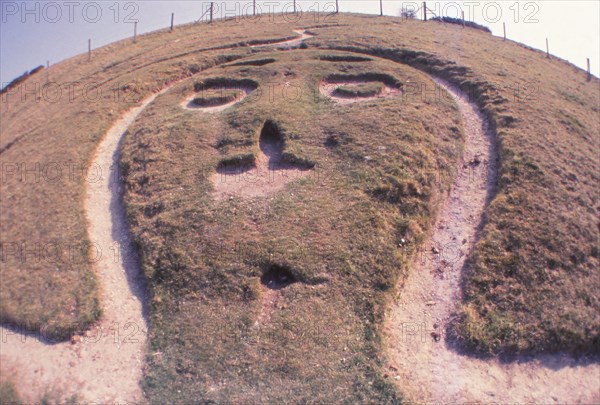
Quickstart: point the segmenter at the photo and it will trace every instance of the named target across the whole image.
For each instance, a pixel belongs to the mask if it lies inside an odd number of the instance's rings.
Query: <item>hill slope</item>
[[[123,41],[98,50],[90,63],[80,56],[52,67],[50,74],[60,84],[76,81],[95,84],[102,95],[96,98],[88,91],[52,99],[41,91],[39,100],[21,96],[25,86],[43,78],[38,74],[28,79],[2,101],[2,223],[3,261],[0,314],[2,321],[31,330],[41,328],[58,339],[86,329],[99,315],[95,276],[88,250],[61,260],[41,249],[32,261],[20,254],[28,244],[64,247],[87,239],[82,207],[85,170],[101,135],[125,109],[168,83],[216,65],[273,50],[241,46],[253,40],[276,40],[293,36],[291,28],[308,27],[317,37],[305,41],[311,51],[276,52],[259,58],[283,59],[270,67],[216,68],[179,85],[152,104],[134,126],[123,150],[129,216],[153,297],[151,346],[164,354],[152,358],[145,388],[152,399],[182,391],[181,398],[258,398],[274,376],[295,376],[270,386],[266,399],[291,398],[350,399],[395,397],[380,368],[380,326],[394,286],[403,279],[410,254],[417,250],[433,220],[440,194],[450,186],[451,174],[460,166],[461,128],[451,100],[431,96],[432,81],[404,64],[443,77],[459,87],[483,109],[495,133],[500,159],[498,185],[464,280],[464,301],[451,332],[470,347],[484,351],[597,350],[600,312],[598,261],[598,181],[599,83],[567,63],[478,31],[448,25],[340,14],[335,21],[306,18],[293,23],[280,19],[268,24],[228,21],[142,36],[135,46]],[[202,173],[212,173],[219,163],[258,157],[260,131],[268,120],[277,122],[286,142],[286,163],[312,167],[313,175],[286,186],[292,193],[275,194],[268,206],[242,198],[220,202],[210,197],[211,183]],[[275,84],[288,82],[307,90],[297,101],[289,94],[278,101],[262,97],[263,106],[246,100],[217,119],[207,120],[179,109],[179,99],[204,77],[224,75],[257,78],[272,71]],[[398,79],[404,85],[401,104],[391,98],[339,107],[325,102],[311,103],[320,79],[343,73],[350,82],[357,77],[373,79],[373,71]],[[298,381],[320,380],[321,373],[312,374],[301,365],[313,340],[285,350],[281,342],[299,321],[325,322],[316,329],[345,330],[345,336],[358,339],[354,345],[331,335],[313,348],[314,361],[323,363],[341,393],[324,386],[312,392]],[[260,277],[273,266],[288,269],[297,281],[276,297],[260,286]],[[373,55],[375,61],[321,60],[320,56],[343,51]],[[209,249],[217,239],[233,244],[242,229],[245,256],[239,264],[239,245]],[[20,162],[48,169],[36,175],[12,174]],[[51,177],[57,161],[62,168],[75,167],[74,176]],[[245,339],[271,337],[269,346],[252,346]],[[255,319],[272,321],[271,328],[251,329]],[[220,331],[235,324],[232,334],[214,336],[207,324]],[[324,187],[314,182],[314,171],[327,173]],[[37,126],[29,126],[22,116],[40,116]],[[207,346],[200,351],[192,344],[200,335]],[[203,364],[211,373],[196,375],[197,364]],[[228,316],[213,320],[217,308]],[[254,363],[274,366],[251,370]],[[263,77],[261,88],[269,88],[269,78]]]

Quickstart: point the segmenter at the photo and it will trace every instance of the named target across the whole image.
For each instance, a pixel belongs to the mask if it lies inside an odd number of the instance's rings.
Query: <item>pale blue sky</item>
[[[94,48],[131,36],[133,32],[133,21],[138,20],[138,33],[148,32],[169,26],[171,13],[175,12],[175,24],[181,24],[198,20],[210,2],[197,0],[175,1],[146,0],[142,1],[20,1],[0,0],[2,14],[0,18],[0,82],[4,84],[22,73],[46,62],[55,63],[67,58],[87,51],[87,39],[91,37]],[[427,1],[428,8],[446,15],[458,16],[458,8],[464,10],[467,18],[490,27],[495,35],[502,35],[502,22],[506,23],[509,38],[539,49],[545,49],[545,37],[550,39],[550,52],[585,69],[587,56],[591,59],[592,72],[598,76],[600,69],[600,0],[583,1]],[[339,0],[341,12],[379,13],[379,0]],[[234,1],[230,0],[222,0],[215,2],[223,8],[224,4],[231,13],[250,13],[251,0]],[[384,14],[397,16],[401,8],[422,4],[414,1],[383,0]],[[332,10],[335,0],[299,0],[298,5],[303,10]],[[257,0],[265,12],[269,6],[278,11],[291,6],[291,0],[279,1]]]

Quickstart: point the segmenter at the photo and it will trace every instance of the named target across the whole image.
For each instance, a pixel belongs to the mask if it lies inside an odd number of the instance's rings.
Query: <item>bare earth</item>
[[[476,107],[458,94],[446,82],[435,81],[453,95],[460,108],[467,137],[465,148],[465,165],[458,175],[447,199],[440,212],[430,238],[423,246],[423,251],[416,255],[409,276],[400,290],[398,302],[391,309],[386,322],[385,331],[390,373],[403,393],[411,400],[422,402],[450,403],[476,401],[499,403],[533,402],[547,404],[600,403],[600,364],[588,359],[576,360],[563,354],[530,357],[520,356],[509,362],[503,363],[496,359],[482,359],[458,353],[449,346],[444,331],[452,312],[461,299],[460,283],[463,266],[480,228],[485,205],[492,192],[496,175],[497,154],[484,118]]]

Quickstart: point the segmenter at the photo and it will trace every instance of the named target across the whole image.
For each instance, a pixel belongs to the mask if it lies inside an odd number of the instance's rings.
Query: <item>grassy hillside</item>
[[[438,193],[448,182],[428,183],[424,171],[448,171],[460,159],[460,125],[452,102],[431,102],[433,83],[413,68],[438,75],[460,87],[486,113],[497,135],[501,176],[464,283],[465,296],[452,332],[468,346],[483,351],[599,350],[600,317],[598,258],[599,217],[598,173],[600,82],[568,63],[477,30],[448,24],[354,15],[306,16],[293,23],[279,17],[259,24],[241,20],[179,27],[174,33],[160,32],[139,37],[136,44],[124,40],[95,51],[91,62],[81,55],[51,67],[49,77],[63,89],[58,98],[49,86],[34,95],[24,90],[43,85],[44,74],[34,74],[2,96],[0,129],[2,265],[0,291],[0,320],[33,330],[42,328],[58,339],[85,328],[100,315],[95,277],[85,246],[86,234],[82,200],[86,177],[83,173],[102,134],[126,109],[166,84],[201,72],[160,97],[140,116],[123,149],[129,215],[153,294],[151,354],[146,387],[150,400],[201,398],[265,399],[328,400],[396,397],[379,368],[378,326],[395,284],[408,269],[397,242],[406,234],[415,249],[434,214]],[[289,155],[315,164],[321,183],[310,176],[292,183],[262,204],[244,199],[214,200],[207,177],[222,159],[257,154],[257,136],[268,118],[281,123]],[[307,89],[300,102],[270,102],[248,98],[225,113],[205,119],[177,104],[199,79],[222,76],[249,77],[263,84],[289,81]],[[411,97],[400,103],[387,99],[343,106],[313,100],[317,80],[335,72],[374,72],[396,76]],[[252,326],[261,312],[261,274],[272,266],[287,267],[298,281],[285,289],[267,327]],[[283,53],[244,46],[254,40],[275,40],[293,36],[292,29],[306,27],[317,36],[306,41],[308,49]],[[240,59],[274,59],[260,67],[249,65],[219,67],[224,63]],[[318,333],[292,340],[309,323]],[[347,62],[329,55],[354,52]],[[17,169],[40,167],[37,176]],[[77,246],[75,256],[66,254],[68,246]],[[360,61],[356,54],[373,57],[374,61]],[[71,94],[67,82],[80,83]],[[54,173],[57,163],[63,169],[59,178]],[[110,247],[101,247],[103,254],[111,254]]]
[[[242,25],[212,30],[206,25],[181,27],[172,34],[156,33],[142,36],[136,44],[126,41],[118,42],[94,51],[92,61],[82,55],[52,66],[49,73],[50,83],[46,85],[44,73],[35,74],[2,95],[0,110],[2,117],[0,124],[2,176],[0,187],[1,203],[2,265],[0,293],[0,320],[19,329],[42,330],[44,335],[53,339],[67,339],[71,333],[85,330],[100,314],[95,275],[90,268],[97,248],[103,255],[116,255],[114,246],[90,247],[86,240],[86,226],[83,214],[84,183],[93,181],[110,168],[95,168],[86,173],[93,152],[102,136],[116,119],[142,99],[172,81],[183,78],[203,68],[228,59],[227,54],[236,54],[236,49],[207,51],[212,48],[239,46],[249,41],[283,39],[295,35],[278,25],[267,25],[249,36]],[[249,48],[243,48],[238,53],[247,53]]]

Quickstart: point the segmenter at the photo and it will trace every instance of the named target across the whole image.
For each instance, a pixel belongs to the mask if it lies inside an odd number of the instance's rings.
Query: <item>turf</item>
[[[280,54],[246,47],[258,40],[273,41],[291,37],[291,29],[306,27],[319,36],[306,41],[308,50],[290,51],[289,56],[318,49],[309,59],[321,64],[300,83],[311,90],[317,75],[357,72],[372,61],[350,61],[360,56],[374,59],[402,81],[406,99],[415,102],[434,98],[431,82],[403,64],[448,79],[481,107],[493,126],[500,155],[500,178],[464,283],[464,301],[452,332],[468,346],[484,352],[564,350],[598,351],[600,320],[598,257],[598,168],[600,82],[567,62],[479,31],[454,25],[358,15],[308,16],[292,23],[279,17],[267,25],[233,20],[179,27],[172,34],[164,31],[138,37],[136,45],[124,40],[94,51],[91,62],[84,54],[52,66],[49,78],[63,89],[60,97],[42,93],[43,73],[32,75],[2,95],[0,131],[2,264],[0,294],[0,319],[21,328],[47,331],[50,336],[61,339],[84,329],[100,315],[95,275],[84,248],[73,258],[45,256],[34,246],[80,246],[86,235],[82,204],[86,167],[101,136],[119,116],[137,101],[169,83],[218,65],[212,78],[231,68],[241,76],[267,71],[278,64],[219,67],[238,60],[280,59]],[[340,114],[325,102],[253,107],[251,97],[232,108],[246,108],[253,114],[207,122],[174,108],[179,98],[171,91],[150,108],[166,103],[154,118],[142,115],[124,150],[126,161],[139,152],[134,136],[145,137],[142,127],[160,118],[168,127],[145,129],[163,137],[168,128],[178,135],[162,142],[150,139],[145,153],[169,156],[169,160],[156,162],[141,156],[153,171],[158,163],[170,168],[151,177],[148,187],[163,184],[162,201],[128,201],[132,226],[144,255],[144,268],[154,290],[151,349],[166,348],[162,356],[152,356],[145,386],[151,400],[202,398],[258,399],[264,391],[268,399],[335,399],[396,398],[379,367],[378,326],[395,282],[407,272],[392,246],[400,235],[410,235],[416,247],[435,211],[435,191],[444,185],[427,186],[423,173],[444,171],[458,159],[458,152],[438,146],[447,130],[448,143],[459,143],[460,126],[450,105],[424,105],[403,116],[389,99],[376,107],[395,119],[393,127],[382,126],[390,118]],[[212,171],[221,159],[256,156],[255,133],[267,118],[289,121],[289,154],[314,163],[322,171],[333,168],[344,176],[328,182],[328,194],[309,182],[289,185],[296,193],[275,196],[267,208],[236,200],[212,210],[206,197],[211,188],[203,174],[185,167]],[[299,319],[318,318],[315,328],[338,328],[345,337],[360,337],[349,346],[341,339],[310,339],[288,349],[272,343],[253,354],[246,342],[268,332],[251,329],[259,299],[261,270],[272,263],[289,266],[300,281],[286,288],[286,299],[311,303],[278,309],[271,342],[279,342]],[[208,240],[235,241],[246,225],[250,244],[241,249],[258,264],[221,265],[233,259],[205,253]],[[58,162],[64,170],[59,180],[41,171],[20,176],[16,163],[43,168]],[[246,223],[251,207],[258,221],[272,233],[257,233],[253,221]],[[280,80],[299,80],[284,74],[305,69],[288,61]],[[145,169],[130,164],[127,180],[132,184]],[[341,363],[324,371],[302,367],[314,360],[319,364]],[[294,259],[287,247],[299,245],[308,253]],[[314,128],[294,116],[319,117]],[[94,84],[101,92],[83,91],[84,84]],[[350,55],[354,58],[332,60],[325,55]],[[81,83],[70,96],[66,83]],[[311,187],[316,188],[313,200],[303,201]],[[364,134],[383,134],[376,144]],[[306,229],[320,231],[319,243]],[[273,242],[258,247],[253,238]],[[248,324],[247,328],[229,329],[223,326]],[[201,127],[207,138],[199,138],[194,131]],[[271,366],[253,370],[256,361]],[[138,211],[144,209],[150,218],[144,220]],[[277,379],[285,374],[294,376],[291,380]],[[38,85],[40,92],[24,94]],[[418,78],[408,83],[404,74]],[[189,251],[191,241],[202,241]],[[180,89],[192,90],[192,81]],[[24,242],[29,254],[20,254]]]

